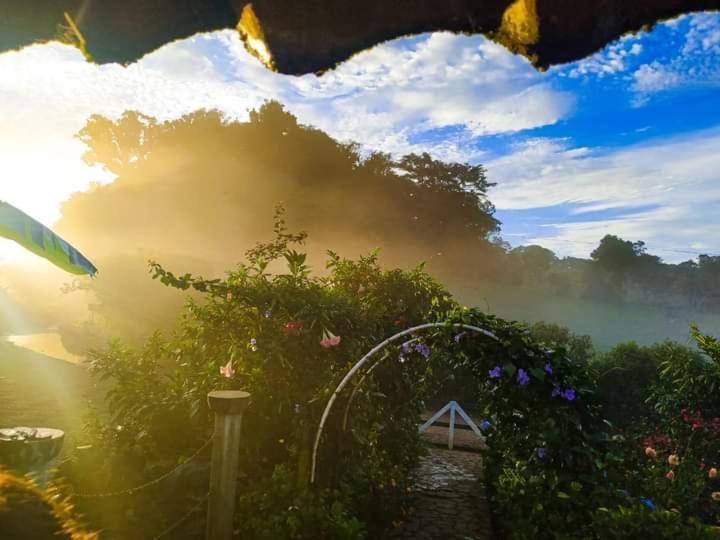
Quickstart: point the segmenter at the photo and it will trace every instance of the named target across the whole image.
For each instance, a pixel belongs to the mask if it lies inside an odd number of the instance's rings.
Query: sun
[[[14,206],[51,228],[61,216],[61,206],[74,192],[86,190],[93,179],[93,169],[84,164],[78,155],[74,158],[51,144],[33,148],[0,149],[0,199]],[[12,241],[0,239],[0,262],[23,262],[35,258]]]

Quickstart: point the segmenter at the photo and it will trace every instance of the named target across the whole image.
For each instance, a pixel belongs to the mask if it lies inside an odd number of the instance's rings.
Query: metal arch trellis
[[[377,353],[392,343],[409,334],[430,328],[445,328],[449,327],[465,329],[479,333],[498,341],[498,337],[488,330],[477,326],[461,323],[425,323],[399,332],[381,342],[372,349],[355,364],[346,374],[340,382],[329,399],[320,421],[313,446],[310,483],[315,484],[317,464],[317,455],[325,424],[332,408],[337,397],[356,373]],[[381,362],[379,361],[370,369],[373,369]]]

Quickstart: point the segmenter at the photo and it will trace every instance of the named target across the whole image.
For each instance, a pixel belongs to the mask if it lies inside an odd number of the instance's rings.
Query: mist
[[[554,322],[591,337],[600,351],[627,339],[647,344],[667,338],[685,342],[689,322],[715,327],[720,319],[691,303],[666,305],[653,299],[652,282],[645,274],[637,280],[646,294],[633,297],[624,277],[588,260],[559,259],[551,252],[538,247],[512,249],[506,244],[487,193],[492,184],[482,167],[439,162],[426,155],[402,157],[366,152],[357,145],[340,143],[318,129],[303,126],[277,103],[271,101],[250,115],[249,121],[230,121],[217,111],[200,111],[166,123],[132,111],[115,120],[93,115],[77,136],[87,147],[85,161],[116,176],[114,182],[92,185],[87,191],[76,193],[63,204],[56,230],[89,256],[99,269],[98,277],[71,279],[49,271],[6,268],[3,274],[4,304],[17,315],[4,321],[4,333],[38,332],[50,328],[59,332],[67,349],[77,354],[117,336],[137,345],[155,330],[170,331],[188,295],[162,286],[148,275],[148,260],[158,261],[173,272],[221,276],[241,261],[248,247],[271,238],[273,209],[282,204],[290,231],[307,231],[309,259],[315,273],[324,273],[327,249],[352,259],[378,248],[383,266],[409,268],[422,263],[462,302],[514,320]],[[676,265],[663,265],[667,273]]]

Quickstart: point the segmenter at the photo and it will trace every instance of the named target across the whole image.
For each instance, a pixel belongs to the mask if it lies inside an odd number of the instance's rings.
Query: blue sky
[[[245,51],[235,31],[206,34],[168,45],[128,67],[89,65],[76,50],[57,44],[38,45],[0,56],[0,114],[5,124],[0,133],[0,178],[17,178],[16,182],[0,182],[0,196],[51,224],[59,214],[60,204],[74,191],[86,189],[92,181],[109,182],[112,178],[81,163],[82,145],[72,136],[93,112],[115,117],[130,108],[167,120],[198,108],[218,108],[231,117],[247,118],[247,111],[268,99],[278,99],[304,123],[317,126],[339,139],[357,141],[367,149],[399,153],[427,151],[440,158],[484,164],[495,186],[490,194],[503,225],[502,236],[512,244],[538,243],[563,255],[588,256],[603,234],[614,233],[631,240],[645,240],[650,251],[673,263],[700,253],[720,253],[720,13],[698,13],[656,25],[650,32],[627,36],[586,59],[539,72],[523,59],[484,38],[438,33],[394,40],[358,55],[324,76],[289,77],[269,72]]]

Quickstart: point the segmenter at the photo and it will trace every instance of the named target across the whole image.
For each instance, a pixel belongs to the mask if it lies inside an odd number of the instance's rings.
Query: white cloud
[[[720,86],[720,13],[700,13],[687,16],[673,29],[677,34],[673,43],[663,56],[650,62],[639,65],[631,75],[631,88],[636,94],[633,103],[637,106],[644,105],[655,94],[682,87],[705,86]],[[673,45],[676,40],[679,45]]]
[[[572,78],[584,78],[591,76],[602,78],[626,71],[634,61],[633,57],[639,56],[643,51],[643,46],[639,41],[640,37],[635,35],[628,35],[611,44],[599,52],[568,67],[563,66],[556,70],[562,76],[566,75]]]
[[[634,107],[643,106],[655,95],[678,88],[700,86],[720,86],[720,12],[706,12],[686,15],[657,24],[651,31],[625,36],[593,55],[580,61],[551,69],[559,76],[586,81],[596,81],[601,79],[627,89],[631,95],[629,100]]]
[[[633,240],[644,240],[668,260],[687,259],[689,255],[660,252],[660,248],[688,251],[690,244],[703,238],[716,252],[720,252],[720,219],[716,210],[720,207],[720,129],[713,129],[687,136],[664,139],[612,150],[569,149],[567,141],[542,139],[526,142],[513,154],[488,162],[487,167],[490,175],[498,184],[491,193],[491,198],[499,209],[531,209],[567,204],[575,205],[573,213],[579,217],[566,223],[548,224],[548,236],[527,240],[555,249],[564,254],[587,255],[591,249],[584,242],[596,245],[598,240],[607,233],[618,234]],[[621,218],[580,221],[583,214],[613,209],[619,210],[645,207],[651,209],[627,214]]]
[[[387,43],[357,56],[321,78],[313,75],[296,78],[272,73],[246,52],[236,32],[224,31],[169,44],[130,66],[87,64],[77,50],[55,43],[35,46],[0,55],[0,198],[11,200],[49,223],[58,217],[60,201],[88,185],[92,178],[109,180],[83,165],[80,158],[84,147],[72,137],[93,113],[116,117],[126,110],[136,110],[166,120],[201,108],[217,108],[231,117],[245,119],[248,111],[268,99],[278,99],[304,123],[315,125],[342,140],[355,140],[373,149],[398,153],[425,150],[445,159],[477,161],[481,153],[473,139],[481,135],[512,132],[553,123],[569,112],[573,98],[552,88],[536,70],[524,59],[483,38],[440,33]],[[425,137],[423,144],[411,142],[429,130],[451,128],[456,137]]]

